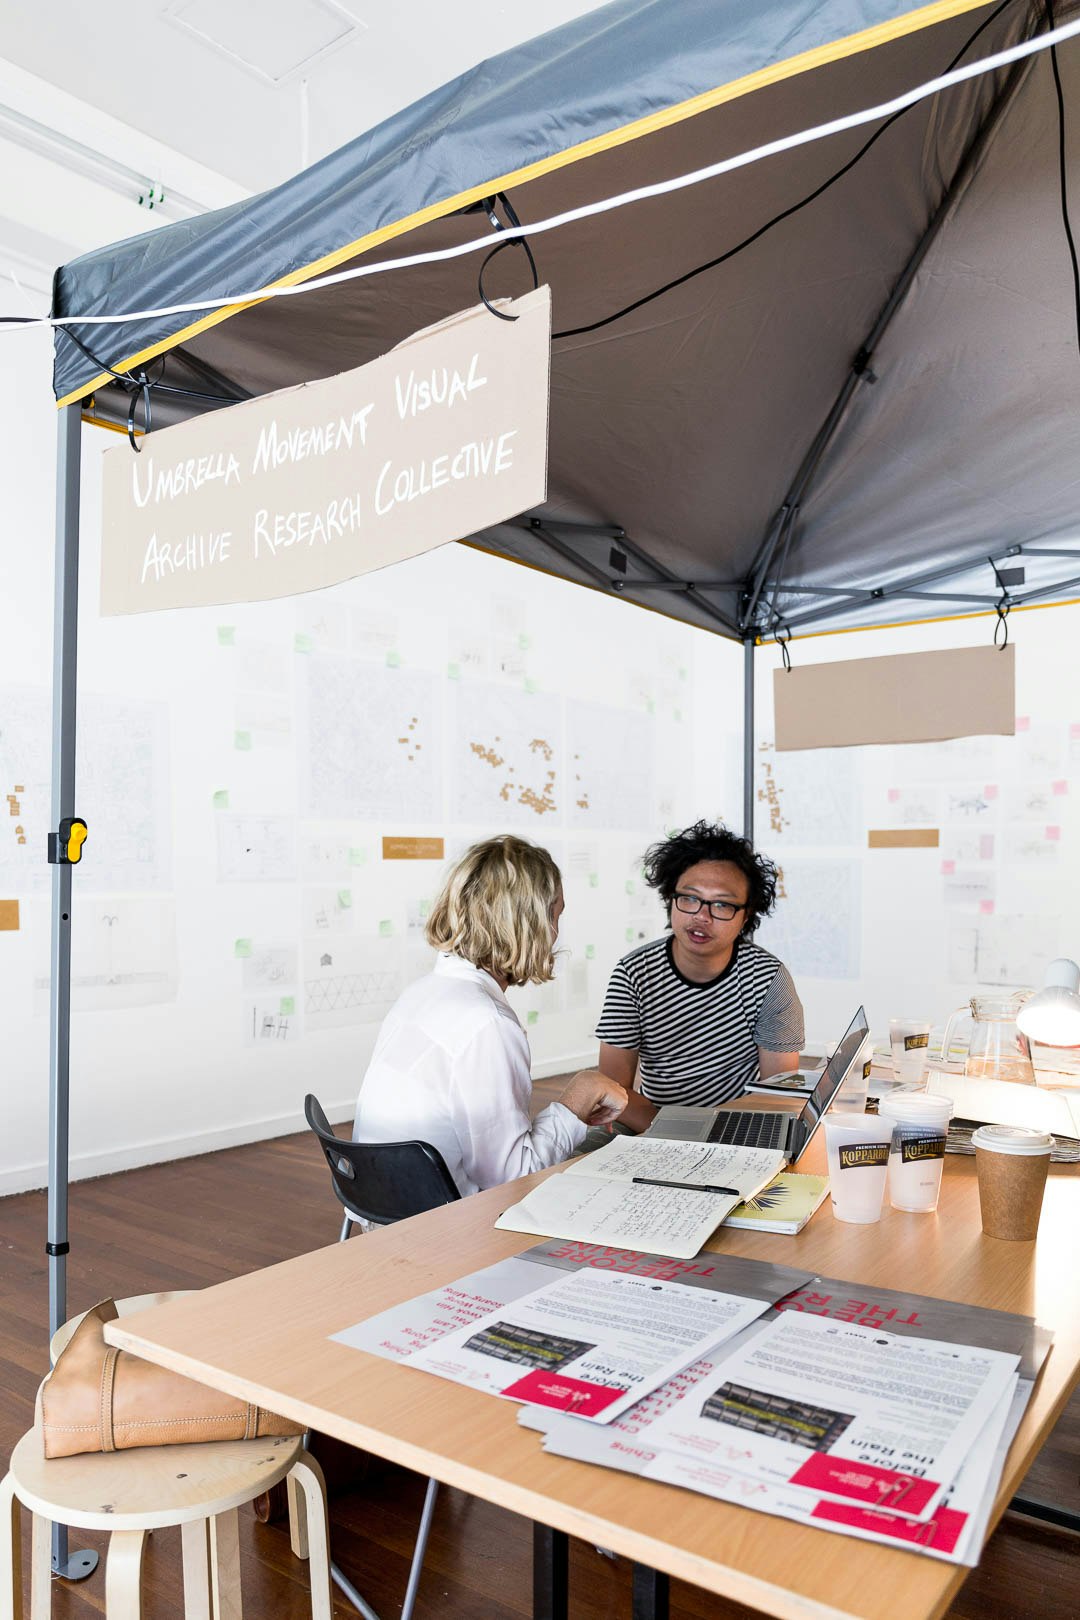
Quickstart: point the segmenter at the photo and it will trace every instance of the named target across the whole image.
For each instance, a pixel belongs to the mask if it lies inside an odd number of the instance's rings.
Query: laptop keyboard
[[[783,1145],[789,1119],[787,1115],[769,1111],[719,1112],[706,1140],[732,1145],[775,1149]]]

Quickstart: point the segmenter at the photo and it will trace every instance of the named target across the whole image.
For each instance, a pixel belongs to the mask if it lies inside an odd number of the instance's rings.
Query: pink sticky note
[[[979,902],[979,909],[981,914],[986,915],[992,915],[994,912],[994,902],[991,900],[984,899]]]
[[[1030,729],[1030,716],[1016,716],[1015,728],[1017,732],[1026,731]]]
[[[1058,780],[1053,783],[1053,793],[1056,795],[1065,795],[1068,791],[1068,783],[1066,779]]]
[[[988,800],[993,800],[997,798],[999,792],[998,785],[991,784],[984,787],[984,797]]]
[[[1045,827],[1045,835],[1048,841],[1059,841],[1061,836],[1061,830],[1060,826],[1054,825]]]
[[[981,859],[986,860],[992,859],[994,854],[994,834],[982,834],[980,838],[979,846]]]
[[[954,860],[942,860],[941,865],[941,869],[942,875],[951,875],[955,873],[955,868],[956,864]]]
[[[1070,739],[1080,739],[1080,722],[1075,722],[1070,724]]]
[[[889,803],[895,803],[899,801],[901,796],[900,789],[898,788],[890,788],[887,795]]]

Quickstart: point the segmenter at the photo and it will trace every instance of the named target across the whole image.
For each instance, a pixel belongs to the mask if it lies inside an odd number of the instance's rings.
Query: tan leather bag
[[[119,1315],[111,1298],[93,1307],[81,1321],[40,1389],[40,1412],[46,1458],[147,1446],[298,1435],[303,1431],[299,1425],[106,1344],[102,1328]]]

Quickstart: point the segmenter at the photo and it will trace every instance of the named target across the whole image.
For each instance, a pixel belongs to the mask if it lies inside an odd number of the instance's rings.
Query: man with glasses
[[[618,962],[611,977],[598,1029],[601,1072],[625,1087],[631,1098],[618,1123],[634,1131],[645,1129],[661,1104],[713,1105],[742,1095],[749,1080],[795,1069],[804,1037],[803,1010],[789,972],[778,959],[751,941],[759,920],[774,908],[777,868],[731,830],[702,821],[650,847],[643,858],[645,876],[667,907],[670,933],[635,949]],[[632,1090],[640,1062],[640,1090]]]

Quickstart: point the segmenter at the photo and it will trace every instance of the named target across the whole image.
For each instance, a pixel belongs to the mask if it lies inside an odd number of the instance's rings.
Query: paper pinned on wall
[[[831,979],[853,979],[859,977],[861,961],[861,867],[854,861],[835,859],[784,859],[781,869],[776,911],[762,923],[755,940],[779,957],[793,975]]]
[[[777,751],[941,740],[980,734],[1015,734],[1015,647],[1002,648],[982,647],[893,655],[888,657],[809,664],[774,671],[775,734]]]
[[[301,764],[301,786],[307,814],[317,818],[423,824],[442,817],[442,738],[438,680],[433,674],[364,664],[356,659],[325,655],[305,661],[302,704],[306,757]]]
[[[303,1034],[302,1021],[296,1010],[294,997],[262,996],[244,1005],[244,1025],[247,1044],[267,1048],[294,1044]]]
[[[967,870],[948,875],[943,885],[943,898],[945,906],[950,909],[961,908],[977,908],[985,902],[994,902],[996,898],[996,880],[993,872]]]
[[[962,922],[957,920],[950,923],[948,935],[948,976],[951,982],[963,984],[981,984],[1020,987],[1039,984],[1050,961],[1058,955],[1059,918],[1055,915],[1003,915]]]
[[[244,990],[261,992],[266,991],[282,992],[287,987],[295,986],[298,978],[298,952],[295,945],[263,946],[250,942],[251,949],[244,958],[242,972],[242,985]]]
[[[323,1029],[380,1022],[400,992],[402,985],[400,952],[396,942],[354,938],[348,939],[307,940],[304,951],[303,1008],[306,1031],[310,1033]]]
[[[371,572],[505,520],[541,503],[546,495],[551,302],[546,286],[512,302],[509,320],[495,320],[480,304],[409,338],[389,354],[345,373],[242,402],[226,412],[191,419],[154,435],[142,456],[132,457],[126,444],[103,454],[102,613],[118,614],[295,595]]]
[[[72,937],[72,1008],[82,1010],[107,1010],[165,1003],[175,999],[177,987],[175,905],[172,898],[153,895],[128,896],[86,895],[80,899],[78,922]],[[36,1013],[46,1013],[49,1001],[48,938],[45,931],[37,939],[39,973],[34,982]]]
[[[9,900],[0,900],[0,932],[11,932],[18,931],[20,927],[20,917],[19,902],[16,898]]]
[[[223,882],[290,882],[296,879],[296,828],[294,819],[286,816],[222,814],[215,819],[218,843],[218,881]]]
[[[936,849],[939,845],[940,834],[938,828],[922,828],[907,827],[903,828],[873,829],[868,831],[867,842],[869,849]]]

